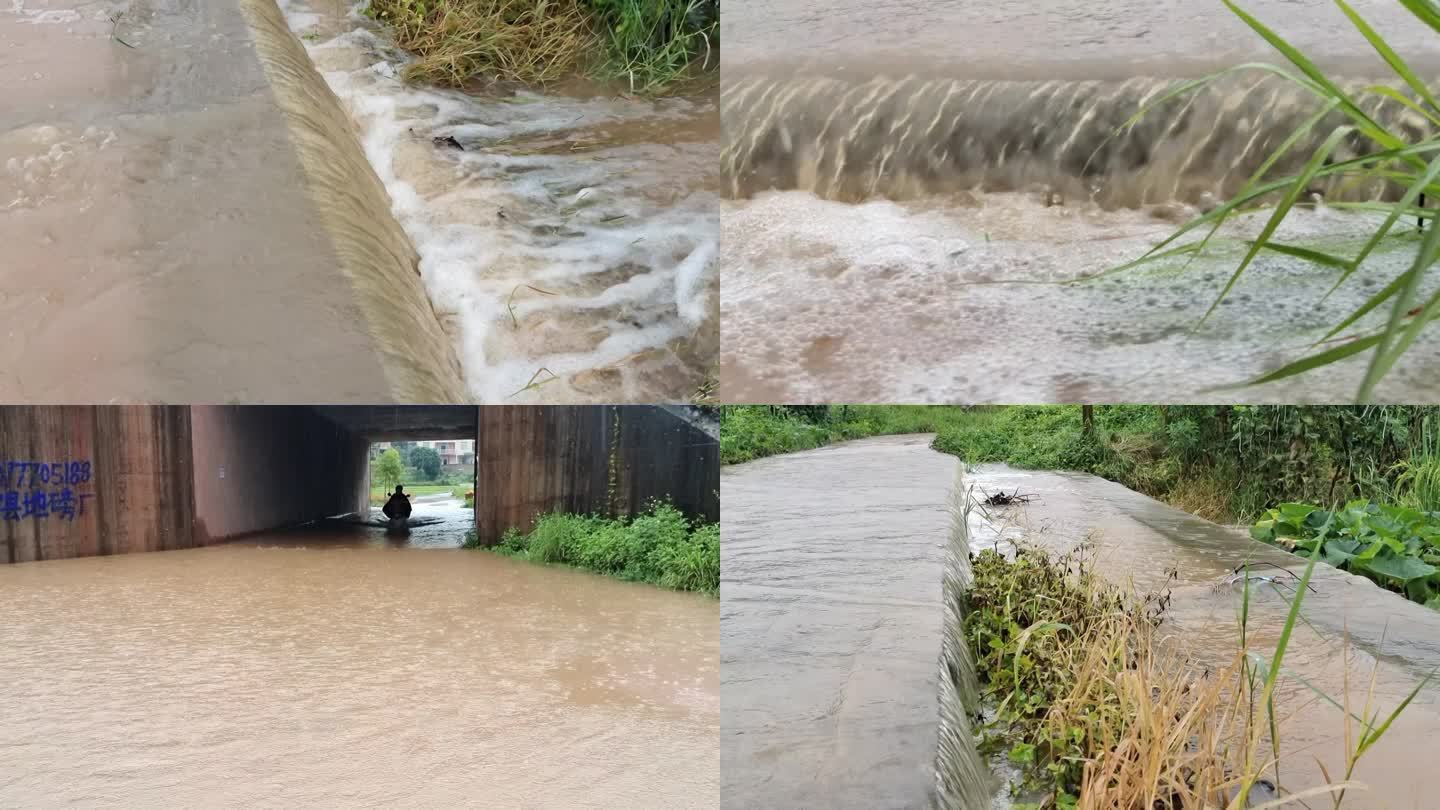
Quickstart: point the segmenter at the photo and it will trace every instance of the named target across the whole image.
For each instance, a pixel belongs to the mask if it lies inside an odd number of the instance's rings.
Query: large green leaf
[[[1430,576],[1440,570],[1414,557],[1401,556],[1388,549],[1363,563],[1364,567],[1371,572],[1403,582]]]

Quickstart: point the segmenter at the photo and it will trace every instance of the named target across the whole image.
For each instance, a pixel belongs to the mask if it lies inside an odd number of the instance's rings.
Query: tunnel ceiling
[[[352,432],[362,435],[371,441],[385,441],[407,439],[475,438],[478,421],[477,408],[473,406],[310,406],[325,418]]]

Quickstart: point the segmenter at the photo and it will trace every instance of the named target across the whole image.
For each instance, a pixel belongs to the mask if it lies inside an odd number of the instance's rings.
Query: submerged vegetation
[[[1334,706],[1344,706],[1346,770],[1296,792],[1277,775],[1287,754],[1283,730],[1287,714],[1276,688],[1315,562],[1305,567],[1274,650],[1262,652],[1249,647],[1250,581],[1247,575],[1239,609],[1237,648],[1228,660],[1203,667],[1159,634],[1171,598],[1168,591],[1140,597],[1101,581],[1084,546],[1060,558],[1023,546],[1010,558],[989,549],[974,557],[962,628],[983,689],[983,721],[975,729],[981,749],[1006,756],[1020,775],[1011,792],[1034,803],[1014,807],[1166,810],[1257,807],[1275,799],[1286,804],[1313,797],[1326,806],[1340,807],[1357,761],[1376,743],[1429,679],[1423,681],[1387,715],[1367,695],[1360,712],[1350,711],[1351,696],[1314,695]]]
[[[478,78],[544,84],[584,73],[598,78],[625,80],[632,92],[653,93],[677,84],[693,65],[701,69],[718,69],[718,0],[370,0],[366,13],[393,26],[396,43],[418,57],[407,69],[407,78],[460,87]]]
[[[720,568],[720,537],[718,524],[693,525],[676,507],[661,503],[630,520],[557,513],[542,515],[528,534],[511,527],[492,550],[534,562],[567,565],[629,580],[654,584],[666,588],[718,595]],[[465,548],[482,548],[473,532],[465,543]]]
[[[1426,197],[1440,200],[1440,104],[1429,85],[1345,0],[1334,1],[1394,73],[1394,85],[1375,83],[1354,97],[1318,67],[1313,60],[1231,0],[1224,0],[1227,7],[1281,54],[1290,67],[1261,64],[1242,65],[1187,84],[1142,108],[1131,123],[1165,101],[1237,71],[1266,71],[1278,74],[1313,94],[1321,104],[1316,114],[1282,142],[1236,196],[1185,225],[1142,257],[1119,270],[1168,257],[1201,254],[1222,225],[1233,216],[1269,210],[1268,220],[1206,314],[1212,314],[1262,251],[1301,258],[1340,272],[1331,293],[1360,269],[1384,239],[1411,238],[1403,223],[1434,215],[1423,207]],[[1440,291],[1423,301],[1419,299],[1423,278],[1440,257],[1440,227],[1432,227],[1418,241],[1418,252],[1411,266],[1334,327],[1312,346],[1314,353],[1251,381],[1253,385],[1303,373],[1369,351],[1371,360],[1357,395],[1360,402],[1371,400],[1378,383],[1430,322],[1440,316]],[[1332,207],[1374,214],[1378,223],[1371,237],[1352,255],[1338,255],[1314,245],[1283,244],[1273,236],[1282,222],[1317,182],[1355,187],[1376,184],[1391,191],[1384,198],[1366,202],[1331,202]],[[1295,175],[1276,178],[1267,173],[1332,112],[1342,113],[1349,124],[1333,129]],[[1366,101],[1402,105],[1420,117],[1426,126],[1409,133],[1390,130],[1365,111]],[[1397,0],[1423,25],[1440,34],[1440,9],[1430,0]],[[1389,306],[1389,316],[1383,327],[1361,335],[1341,336],[1370,312]],[[1183,243],[1180,239],[1193,232],[1205,236]]]

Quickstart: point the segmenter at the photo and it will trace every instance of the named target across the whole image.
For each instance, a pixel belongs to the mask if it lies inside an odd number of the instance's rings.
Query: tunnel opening
[[[695,521],[719,521],[718,430],[703,411],[678,406],[252,406],[0,406],[0,451],[10,476],[17,509],[0,520],[0,561],[13,563],[147,551],[172,550],[261,539],[265,542],[380,542],[427,547],[458,547],[472,532],[479,546],[496,545],[507,530],[528,531],[548,512],[627,518],[640,514],[657,501],[669,502]],[[376,501],[375,449],[415,448],[429,444],[438,456],[448,489],[402,464],[402,482],[414,493],[412,518],[438,517],[438,521],[412,521],[410,535],[387,538]],[[25,506],[55,501],[57,470],[78,507],[73,514]],[[68,472],[78,463],[93,472],[71,486]],[[475,492],[473,509],[457,503],[456,490]]]

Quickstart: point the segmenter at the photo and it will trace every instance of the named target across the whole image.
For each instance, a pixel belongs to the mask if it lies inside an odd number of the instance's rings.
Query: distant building
[[[463,440],[420,441],[412,442],[413,446],[432,448],[436,450],[440,457],[442,465],[448,467],[468,465],[473,465],[475,456],[475,441],[471,439]],[[396,444],[391,442],[378,442],[371,446],[371,457],[375,458]]]

